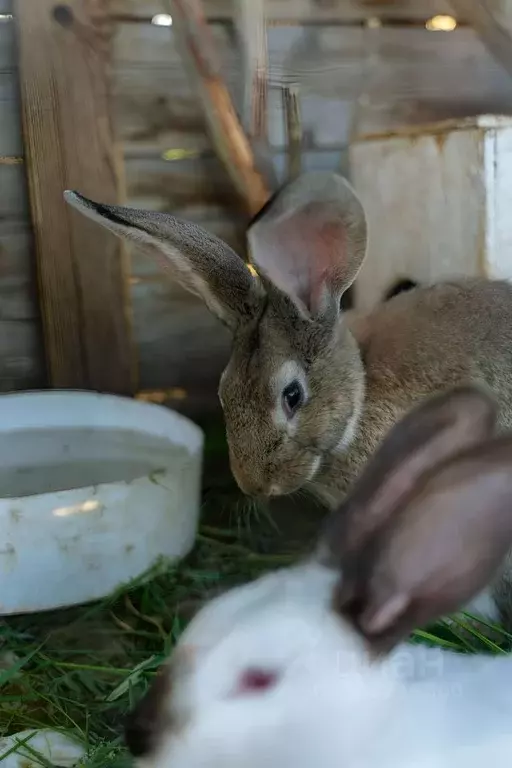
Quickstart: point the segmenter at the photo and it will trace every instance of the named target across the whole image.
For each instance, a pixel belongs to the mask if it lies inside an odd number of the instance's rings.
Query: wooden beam
[[[178,38],[185,66],[201,102],[204,117],[214,146],[246,208],[248,214],[252,217],[260,210],[267,201],[270,193],[267,181],[258,168],[253,149],[238,117],[227,86],[222,77],[220,61],[210,29],[206,21],[200,0],[166,0],[165,6],[173,18],[173,25],[178,29]]]
[[[64,202],[63,191],[68,188],[76,189],[88,196],[110,204],[119,200],[119,177],[110,118],[107,70],[109,47],[97,0],[70,0],[65,4],[56,4],[54,0],[17,0],[15,19],[18,26],[23,125],[31,210],[35,236],[40,297],[48,372],[51,385],[60,388],[83,388],[130,395],[135,391],[134,370],[127,307],[127,286],[123,245],[103,229],[76,213]]]
[[[241,56],[243,63],[243,70],[241,75],[243,96],[242,103],[242,110],[244,127],[251,139],[266,143],[268,139],[267,109],[268,97],[267,89],[268,69],[267,35],[265,12],[265,0],[239,0],[235,19]]]
[[[376,16],[388,21],[400,21],[409,20],[421,23],[435,14],[445,14],[451,12],[449,0],[331,0],[324,2],[311,0],[265,0],[265,15],[269,24],[287,22],[292,24],[309,21],[327,23],[335,21],[345,23],[357,22]],[[121,20],[136,19],[150,20],[153,15],[163,12],[163,0],[106,0],[109,12],[113,16]],[[224,19],[233,19],[239,0],[204,0],[204,10],[207,18]],[[467,0],[468,4],[474,0]]]
[[[297,85],[286,85],[282,87],[283,112],[285,121],[288,150],[288,170],[287,177],[288,181],[297,178],[300,174],[302,170],[302,144],[303,138],[301,114],[299,90]]]
[[[489,52],[512,77],[512,0],[473,0],[469,3],[465,0],[449,0],[455,13],[466,18],[467,22],[471,25],[487,48]]]

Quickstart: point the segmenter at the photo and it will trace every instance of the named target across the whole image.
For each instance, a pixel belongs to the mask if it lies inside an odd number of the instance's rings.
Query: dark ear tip
[[[65,190],[63,194],[66,202],[86,216],[88,212],[114,222],[126,223],[119,214],[119,210],[115,207],[96,202],[73,190]]]
[[[75,190],[65,190],[63,194],[64,200],[69,204],[74,207],[78,208],[82,207],[93,208],[94,206],[93,202],[88,199]]]

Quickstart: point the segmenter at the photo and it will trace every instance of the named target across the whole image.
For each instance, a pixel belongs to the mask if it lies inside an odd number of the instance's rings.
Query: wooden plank
[[[137,344],[140,387],[144,389],[178,387],[195,394],[209,390],[215,392],[219,377],[228,359],[231,340],[228,331],[213,317],[200,300],[179,289],[167,278],[155,281],[141,281],[133,285],[132,291],[134,326],[134,334]]]
[[[206,127],[202,110],[193,86],[183,66],[183,62],[177,45],[175,30],[148,24],[136,25],[136,29],[130,29],[133,25],[116,25],[113,46],[113,67],[112,90],[116,135],[125,140],[140,141],[156,140],[177,147],[190,145],[190,134],[199,141],[211,143],[205,136]],[[226,25],[212,25],[211,30],[216,45],[222,56],[221,64],[223,76],[231,91],[235,92],[237,77],[237,59],[233,37]],[[158,47],[158,57],[148,59],[147,55],[153,46]],[[156,77],[158,85],[154,84]]]
[[[483,155],[487,200],[486,209],[486,230],[485,245],[479,254],[482,269],[488,276],[510,280],[512,276],[512,229],[509,211],[512,192],[512,121],[502,121],[496,128],[485,131],[483,142],[484,148],[479,157],[480,162]]]
[[[3,219],[20,219],[26,221],[29,217],[29,211],[26,186],[25,169],[22,164],[6,164],[0,163],[0,221]]]
[[[308,28],[288,27],[269,30],[270,79],[276,85],[284,81],[300,82],[301,92],[311,92],[319,95],[358,98],[364,96],[375,104],[384,104],[390,99],[468,99],[484,84],[495,96],[510,92],[511,82],[507,75],[488,53],[472,29],[462,28],[449,33],[433,33],[422,29],[388,28],[361,30],[341,30],[325,27]]]
[[[0,20],[0,72],[12,71],[16,66],[16,45],[14,24],[12,19],[8,19]],[[0,11],[0,13],[10,13],[8,6],[4,11]]]
[[[372,233],[367,258],[358,276],[355,288],[356,306],[365,311],[375,306],[395,281],[405,277],[424,283],[454,275],[474,272],[475,263],[468,263],[474,253],[474,244],[482,242],[480,234],[484,208],[482,195],[478,193],[480,179],[475,185],[468,163],[478,156],[480,137],[477,133],[465,132],[459,137],[443,135],[438,143],[427,135],[357,143],[350,148],[352,181],[365,206]],[[461,216],[460,206],[463,199],[467,215]],[[451,201],[456,189],[456,200]]]
[[[125,170],[128,200],[147,201],[139,207],[155,208],[184,216],[187,208],[198,205],[207,206],[212,205],[225,207],[240,214],[241,210],[231,183],[220,162],[214,157],[168,162],[157,157],[146,159],[135,159],[127,160]]]
[[[0,72],[0,111],[2,118],[0,124],[0,157],[13,156],[19,157],[23,155],[23,144],[22,137],[18,79],[16,73],[4,73]]]
[[[182,61],[202,110],[208,134],[214,146],[216,155],[220,160],[249,216],[255,216],[267,202],[271,194],[269,181],[260,165],[239,116],[244,104],[236,105],[225,78],[223,77],[221,60],[200,0],[168,0],[168,8],[174,15],[173,29],[176,28],[176,43]],[[246,74],[241,70],[242,79]]]
[[[512,3],[508,0],[488,0],[484,1],[476,0],[469,4],[461,0],[452,0],[452,5],[456,13],[465,13],[473,28],[487,46],[490,52],[502,65],[512,77]]]
[[[223,172],[220,162],[214,157],[167,162],[157,156],[152,158],[139,158],[127,159],[125,170],[127,191],[129,204],[138,207],[166,211],[184,218],[193,217],[197,222],[200,218],[212,220],[219,216],[221,209],[235,225],[238,221],[241,227],[245,226],[246,218],[237,201],[230,183]],[[322,170],[344,167],[345,152],[336,148],[330,151],[312,151],[304,153],[303,163],[305,168]],[[276,152],[273,157],[274,166],[279,179],[284,180],[286,169],[286,152]],[[198,206],[202,210],[198,216],[197,212]],[[208,215],[207,210],[212,208],[212,213]]]
[[[270,77],[275,88],[269,92],[269,128],[271,144],[276,148],[285,145],[279,86],[285,82],[298,82],[301,94],[302,116],[306,146],[320,146],[333,143],[346,144],[352,127],[362,133],[385,130],[399,125],[457,117],[484,112],[512,112],[512,79],[493,58],[472,30],[460,29],[448,34],[407,28],[371,30],[314,28],[295,27],[269,29]],[[124,140],[184,149],[205,148],[205,141],[199,106],[187,84],[179,59],[169,48],[169,31],[149,24],[118,24],[114,43],[114,88],[118,135]],[[236,57],[234,52],[225,67],[235,67]]]
[[[446,0],[379,0],[359,2],[355,0],[332,0],[326,3],[322,3],[311,0],[266,0],[266,14],[268,21],[290,20],[341,21],[356,21],[380,16],[389,19],[408,19],[422,21],[438,13],[452,13],[450,3]],[[111,15],[143,19],[151,19],[155,14],[163,12],[162,0],[109,0],[109,11]],[[233,4],[237,0],[203,0],[206,14],[211,17],[232,19],[233,15]]]
[[[7,221],[0,224],[0,321],[30,321],[40,322],[40,314],[38,304],[35,269],[35,261],[33,251],[33,235],[29,223]]]
[[[398,279],[408,278],[423,284],[460,276],[481,276],[510,280],[512,276],[512,223],[509,213],[509,203],[512,192],[512,118],[483,116],[479,118],[427,126],[413,132],[404,130],[396,134],[354,143],[351,147],[352,181],[365,206],[371,232],[368,255],[355,284],[356,308],[368,311],[381,301],[384,294]]]
[[[43,351],[40,335],[40,324],[34,320],[20,321],[0,320],[0,391],[4,392],[25,389],[32,389],[44,387],[45,381]]]
[[[471,94],[472,76],[488,82],[494,90],[508,82],[507,75],[487,51],[473,30],[462,28],[449,33],[434,33],[423,30],[400,27],[362,30],[332,28],[324,26],[309,28],[297,26],[268,29],[270,66],[269,76],[272,84],[278,86],[284,82],[298,82],[305,88],[314,86],[314,92],[354,97],[359,95],[364,81],[371,75],[382,73],[376,84],[388,83],[388,92],[415,96],[453,94],[462,86],[466,94]],[[114,76],[118,78],[124,70],[146,70],[148,82],[162,71],[167,71],[180,82],[185,83],[186,77],[169,29],[148,24],[119,24],[115,33],[113,58]],[[235,50],[224,58],[225,75],[236,83],[238,60]]]
[[[29,222],[4,221],[0,218],[0,392],[45,387],[46,381],[40,319],[38,306],[33,254],[33,244],[31,228]]]
[[[108,56],[102,27],[85,0],[73,0],[64,6],[55,6],[53,0],[18,0],[16,16],[20,43],[20,73],[26,154],[29,161],[28,170],[47,358],[51,385],[58,387],[85,388],[127,394],[134,392],[131,351],[125,296],[126,285],[119,241],[107,232],[71,209],[63,200],[63,189],[76,188],[91,197],[114,203],[118,198],[116,158],[110,125],[106,68]]]

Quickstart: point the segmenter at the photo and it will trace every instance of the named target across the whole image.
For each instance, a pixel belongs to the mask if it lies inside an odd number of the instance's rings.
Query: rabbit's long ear
[[[134,242],[144,250],[165,270],[169,272],[182,286],[203,299],[210,310],[232,330],[254,313],[260,305],[263,293],[263,289],[244,263],[223,241],[198,226],[163,213],[101,204],[88,199],[76,192],[66,191],[64,195],[67,202],[86,216],[96,221],[119,236]]]
[[[354,281],[365,257],[367,242],[367,227],[364,209],[355,192],[344,178],[332,173],[317,172],[304,174],[282,188],[254,219],[248,230],[248,239],[253,263],[259,272],[293,300],[303,314],[315,318],[321,317],[334,309],[337,316],[341,296]]]
[[[431,471],[417,486],[398,517],[391,519],[387,528],[380,531],[363,554],[358,566],[342,580],[335,598],[335,608],[351,619],[376,650],[385,652],[415,629],[458,610],[489,585],[512,545],[512,436],[508,435],[472,448],[451,460],[440,469]]]
[[[342,505],[328,520],[321,539],[322,556],[331,564],[346,568],[348,559],[358,560],[360,550],[368,539],[393,516],[398,512],[424,473],[457,453],[478,443],[490,436],[495,428],[497,414],[494,402],[488,394],[476,387],[467,385],[458,387],[423,401],[392,427],[362,471],[352,491]]]

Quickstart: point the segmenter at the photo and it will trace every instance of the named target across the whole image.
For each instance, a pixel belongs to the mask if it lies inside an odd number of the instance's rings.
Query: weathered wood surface
[[[420,24],[434,13],[450,12],[449,2],[431,0],[363,3],[350,0],[316,3],[306,0],[291,4],[286,0],[266,0],[269,23],[303,20],[304,26],[268,28],[271,88],[269,92],[270,136],[279,177],[283,179],[286,167],[285,140],[280,83],[299,83],[305,148],[305,167],[346,168],[344,151],[351,133],[387,131],[397,126],[484,112],[512,112],[512,81],[471,29],[461,27],[451,34],[429,33],[419,27],[385,27],[378,29],[307,26],[308,20],[358,23],[361,19],[376,16],[395,22],[415,20]],[[201,111],[173,39],[173,30],[148,23],[153,15],[164,10],[159,0],[109,0],[109,10],[119,21],[113,26],[112,88],[116,134],[123,146],[128,204],[169,211],[207,226],[243,255],[245,218],[238,205],[230,183],[212,152]],[[130,291],[133,304],[133,326],[142,388],[178,388],[187,390],[188,399],[176,407],[193,413],[197,403],[214,397],[218,376],[229,353],[229,335],[198,301],[160,273],[147,258],[132,248]],[[240,57],[235,45],[234,0],[204,0],[207,16],[229,23],[216,23],[212,29],[222,54],[223,72],[234,95],[239,92]],[[4,168],[0,169],[0,214],[26,215],[22,166],[12,166],[2,182]],[[0,45],[0,104],[15,101],[15,92],[2,63],[7,48]],[[0,141],[16,152],[21,148],[14,128],[0,130]],[[165,162],[161,155],[168,150],[177,157],[191,158]],[[30,302],[18,306],[20,312],[29,312]]]
[[[235,104],[234,98],[222,73],[221,55],[211,33],[210,26],[204,14],[201,0],[167,0],[166,6],[173,15],[173,29],[182,64],[193,89],[194,98],[199,102],[208,135],[221,162],[248,215],[253,217],[263,208],[271,194],[271,188],[259,165],[247,132],[239,116],[242,106],[243,94],[239,94],[239,103]],[[262,36],[266,37],[264,21],[260,25]],[[245,79],[246,75],[242,64],[241,77]],[[266,95],[266,78],[262,89]]]
[[[19,103],[18,83],[16,69],[16,48],[13,22],[9,20],[1,20],[1,14],[8,14],[9,8],[6,2],[3,8],[0,4],[0,110],[1,114],[0,131],[0,157],[8,155],[22,155],[22,144],[20,126]]]
[[[296,83],[300,86],[304,135],[307,146],[346,145],[352,129],[362,133],[393,128],[400,124],[415,123],[493,111],[512,112],[512,80],[471,29],[462,28],[447,34],[407,28],[355,29],[295,26],[270,28],[268,32],[270,92],[269,97],[269,119],[270,141],[277,148],[285,144],[279,86],[283,83]],[[202,115],[174,44],[172,29],[146,24],[119,24],[116,28],[113,59],[113,91],[117,134],[125,143],[139,142],[147,147],[194,149],[203,150],[206,145]],[[238,63],[237,53],[227,27],[215,25],[215,33],[223,54],[223,68],[231,88],[236,89]]]
[[[53,0],[17,0],[16,13],[20,45],[20,74],[25,145],[38,268],[46,354],[51,384],[58,387],[85,388],[127,394],[133,391],[133,361],[127,318],[124,265],[119,241],[108,232],[72,210],[63,200],[63,189],[76,188],[91,197],[114,203],[119,195],[116,156],[110,125],[106,67],[108,59],[102,27],[97,25],[86,0],[74,0],[63,6],[55,6]]]
[[[268,29],[271,87],[269,94],[270,137],[279,178],[284,178],[286,159],[280,83],[300,84],[306,168],[346,168],[344,150],[353,131],[361,133],[386,131],[399,125],[493,111],[512,112],[512,81],[471,29],[461,28],[448,35],[412,28],[351,29],[297,27]],[[125,150],[128,199],[131,205],[169,211],[204,225],[228,241],[239,252],[244,253],[244,218],[233,196],[231,184],[213,155],[200,110],[173,41],[173,30],[144,23],[118,23],[114,35],[113,82],[117,128]],[[142,386],[146,388],[175,386],[186,389],[193,403],[202,391],[214,393],[218,375],[229,352],[229,337],[198,300],[180,291],[145,258],[133,251],[132,286],[134,321]],[[216,24],[213,29],[223,55],[223,68],[231,88],[236,94],[239,60],[230,25]],[[160,157],[166,150],[196,153],[199,157],[167,162]]]
[[[179,404],[181,410],[194,416],[197,410],[214,408],[218,378],[229,355],[230,335],[208,311],[202,301],[181,288],[159,270],[147,256],[131,247],[131,293],[133,309],[133,328],[137,351],[141,389],[177,387],[186,391],[188,398]],[[126,162],[126,179],[130,205],[170,212],[199,224],[223,239],[241,255],[245,257],[245,230],[246,220],[220,162],[214,157],[192,160],[167,162],[158,157],[131,159]]]
[[[213,222],[224,210],[224,216],[232,220],[234,225],[240,224],[242,228],[247,220],[240,208],[229,181],[224,176],[222,167],[218,160],[212,156],[169,162],[162,159],[158,153],[127,157],[125,173],[129,204],[133,206],[170,212],[184,218],[192,218],[196,221],[204,220]],[[310,170],[315,168],[325,170],[336,168],[345,168],[346,151],[327,148],[321,151],[304,152],[303,161],[304,168]],[[286,152],[275,152],[274,161],[277,177],[283,180],[286,169]]]
[[[36,282],[32,232],[30,224],[24,166],[19,162],[23,152],[21,132],[15,38],[13,21],[1,18],[12,11],[11,0],[0,0],[0,246],[0,392],[40,387],[45,385],[44,365]]]
[[[176,42],[176,30],[145,24],[116,24],[113,45],[113,76],[112,80],[113,112],[117,137],[124,141],[155,142],[163,149],[174,147],[183,148],[212,147],[207,137],[201,107],[182,62]],[[213,25],[211,29],[215,43],[222,55],[222,73],[230,89],[235,89],[237,78],[236,53],[232,36],[224,25]],[[150,53],[154,46],[158,47],[158,52]]]
[[[18,88],[18,83],[14,72],[4,72],[0,70],[0,112],[1,116],[0,139],[0,157],[21,157],[23,153],[23,144],[20,126],[20,110]]]
[[[170,280],[141,281],[132,286],[135,337],[137,341],[141,388],[181,387],[191,395],[209,392],[214,400],[219,376],[229,356],[230,337],[226,329],[210,314],[201,301],[180,290]]]
[[[39,321],[39,315],[37,300],[37,292],[35,276],[35,264],[33,256],[33,242],[31,229],[29,224],[21,221],[8,220],[0,222],[0,321]]]
[[[512,279],[512,222],[508,206],[512,195],[512,119],[483,116],[479,119],[432,126],[356,143],[350,149],[352,180],[365,205],[370,225],[369,255],[356,280],[355,305],[363,311],[373,308],[396,280],[408,278],[423,284],[462,275]]]
[[[328,2],[316,2],[309,0],[267,0],[265,9],[268,22],[301,20],[328,21],[332,20],[355,21],[381,16],[387,19],[414,19],[422,21],[433,15],[452,12],[450,3],[446,0],[365,0],[332,0]],[[144,19],[151,19],[153,15],[163,12],[162,0],[109,0],[109,11],[113,16]],[[233,18],[235,0],[203,0],[206,14],[211,17],[229,19]]]
[[[508,73],[512,76],[512,2],[508,0],[480,0],[468,3],[464,0],[450,0],[456,13],[465,14],[469,22],[494,57],[501,63]]]
[[[4,219],[0,214],[0,391],[39,387],[44,384],[44,371],[43,354],[40,332],[40,322],[37,302],[31,228],[26,222]]]

